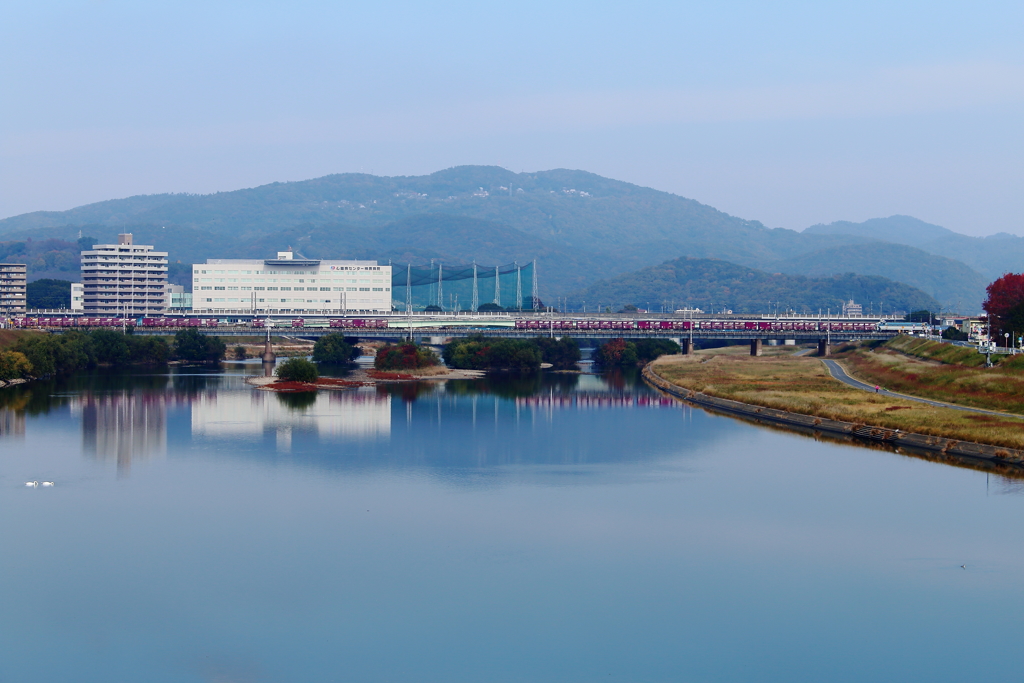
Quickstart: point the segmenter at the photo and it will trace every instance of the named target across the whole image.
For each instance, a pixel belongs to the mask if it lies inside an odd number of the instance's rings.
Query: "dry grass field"
[[[993,368],[984,368],[984,356],[971,349],[908,337],[900,337],[880,346],[860,345],[836,355],[835,359],[841,362],[850,374],[868,383],[878,384],[896,392],[973,407],[1024,415],[1024,357],[1004,358]]]
[[[832,378],[819,360],[813,356],[794,357],[792,348],[759,358],[749,357],[749,349],[736,348],[700,351],[691,356],[665,356],[655,362],[654,369],[660,376],[680,386],[710,395],[783,410],[838,420],[970,441],[1024,449],[1024,420],[975,414],[882,396],[849,387]]]

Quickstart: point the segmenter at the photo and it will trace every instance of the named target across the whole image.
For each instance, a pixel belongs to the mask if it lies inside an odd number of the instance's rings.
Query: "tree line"
[[[87,331],[72,330],[59,335],[51,334],[31,334],[22,336],[8,349],[0,352],[0,380],[23,378],[37,378],[69,373],[97,366],[159,365],[174,360],[199,363],[217,362],[225,356],[226,346],[220,338],[201,334],[195,328],[178,332],[171,343],[164,337],[134,335],[107,328]]]

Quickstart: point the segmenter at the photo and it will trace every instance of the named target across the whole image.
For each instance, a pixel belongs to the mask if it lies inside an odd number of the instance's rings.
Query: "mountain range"
[[[189,264],[211,258],[261,258],[289,246],[312,258],[372,258],[382,261],[423,263],[433,258],[449,263],[476,261],[482,265],[537,260],[543,299],[571,296],[598,282],[681,257],[718,259],[766,272],[818,277],[851,273],[889,278],[917,288],[947,309],[978,310],[988,281],[1020,262],[1015,255],[1024,255],[1024,239],[1006,235],[975,239],[902,215],[873,221],[812,226],[803,232],[765,226],[759,222],[737,218],[691,199],[571,169],[518,174],[498,167],[460,166],[423,176],[381,177],[364,174],[343,174],[206,195],[164,194],[105,201],[60,212],[36,212],[0,220],[0,242],[11,243],[54,239],[74,250],[80,234],[106,243],[123,231],[135,233],[137,243],[154,244],[170,253],[172,277],[184,281]],[[32,269],[31,278],[58,275],[46,262]]]

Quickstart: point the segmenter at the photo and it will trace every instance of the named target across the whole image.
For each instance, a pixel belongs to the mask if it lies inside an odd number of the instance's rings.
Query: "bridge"
[[[691,353],[695,342],[712,341],[750,342],[752,355],[761,355],[763,343],[796,344],[817,343],[819,355],[829,355],[831,344],[857,340],[886,340],[900,333],[898,329],[877,329],[878,319],[856,319],[859,329],[828,329],[843,326],[847,321],[835,318],[819,323],[826,329],[779,329],[781,320],[767,318],[756,322],[773,324],[766,329],[704,329],[694,325],[687,329],[639,328],[637,319],[616,319],[612,321],[621,325],[619,329],[564,329],[566,318],[531,318],[537,325],[529,329],[516,328],[516,320],[508,318],[416,318],[393,316],[387,319],[387,327],[329,327],[326,322],[304,321],[302,327],[292,327],[290,321],[279,321],[272,327],[253,327],[251,320],[200,328],[201,333],[225,337],[264,337],[268,335],[313,341],[325,335],[338,333],[365,341],[401,342],[409,340],[438,347],[452,340],[476,335],[517,339],[530,339],[538,336],[571,337],[585,343],[598,344],[616,338],[631,340],[652,339],[669,339],[678,343],[686,354]],[[143,328],[135,328],[135,334],[164,336],[175,333],[179,328]],[[586,319],[575,315],[572,319],[574,324]],[[594,315],[591,320],[610,321]],[[730,320],[729,324],[736,325],[738,320]]]

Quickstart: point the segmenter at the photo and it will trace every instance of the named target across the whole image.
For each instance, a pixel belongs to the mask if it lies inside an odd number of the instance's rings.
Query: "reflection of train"
[[[550,330],[623,330],[660,331],[723,331],[746,332],[824,331],[841,332],[872,332],[880,329],[879,323],[872,322],[786,320],[691,320],[682,321],[674,320],[536,320],[516,320],[515,325],[516,329],[545,331]]]

